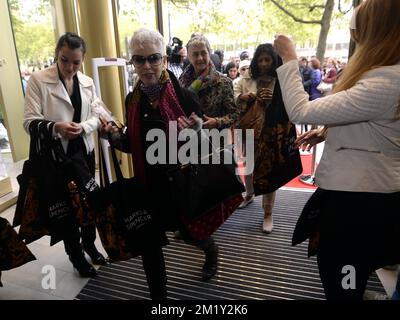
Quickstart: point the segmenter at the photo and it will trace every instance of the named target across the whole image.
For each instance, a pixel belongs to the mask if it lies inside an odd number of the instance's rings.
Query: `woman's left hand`
[[[218,122],[216,118],[205,116],[207,115],[204,115],[204,119],[203,128],[205,129],[209,129],[218,128]]]
[[[293,42],[289,37],[282,35],[278,35],[275,40],[274,43],[274,48],[278,55],[282,58],[283,62],[284,63],[289,62],[288,61],[296,59],[297,61],[297,55],[295,49],[295,47]]]
[[[193,128],[202,120],[194,113],[193,113],[188,117],[179,117],[178,120],[178,125],[181,130],[187,128]]]
[[[82,126],[78,123],[72,122],[56,122],[54,126],[56,132],[64,138],[70,140],[74,139],[80,136],[83,130]]]

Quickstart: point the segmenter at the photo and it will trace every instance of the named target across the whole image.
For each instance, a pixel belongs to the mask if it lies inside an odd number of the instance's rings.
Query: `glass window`
[[[19,0],[8,0],[11,16],[12,23],[20,69],[22,86],[25,91],[27,81],[32,72],[45,68],[52,64],[54,59],[55,37],[53,23],[52,10],[50,0],[33,0],[29,1]]]
[[[134,32],[138,29],[143,27],[151,29],[156,29],[156,20],[155,7],[154,0],[117,0],[118,12],[118,22],[119,38],[122,57],[128,60],[130,59],[129,49],[129,41]]]

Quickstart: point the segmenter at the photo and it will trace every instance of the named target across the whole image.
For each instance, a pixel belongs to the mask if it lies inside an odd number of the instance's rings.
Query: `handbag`
[[[236,174],[236,170],[237,166],[234,160],[232,151],[227,148],[217,149],[212,148],[215,150],[200,159],[199,163],[190,163],[179,165],[174,168],[167,171],[167,175],[170,183],[170,192],[172,197],[178,204],[180,212],[184,213],[185,219],[189,221],[200,217],[227,199],[245,191],[243,184]],[[213,164],[212,159],[221,159],[220,164]]]
[[[332,91],[333,87],[333,84],[332,83],[328,83],[321,81],[319,85],[315,88],[318,90],[322,93],[326,93]]]
[[[89,194],[89,202],[95,207],[95,216],[96,226],[103,246],[111,260],[116,261],[126,260],[137,256],[154,249],[168,244],[168,240],[160,225],[154,220],[152,212],[151,200],[148,192],[137,177],[127,178],[123,177],[116,155],[114,147],[110,147],[116,177],[116,181],[110,183],[108,177],[104,163],[104,155],[99,145],[101,156],[100,164],[102,172],[101,188]]]
[[[247,109],[246,113],[242,116],[237,125],[237,129],[254,129],[254,139],[258,139],[261,133],[265,115],[265,107],[262,101],[256,99],[253,101],[247,103]]]
[[[212,152],[201,158],[200,163],[189,163],[180,165],[166,172],[170,183],[169,191],[171,195],[171,199],[178,204],[179,211],[182,222],[195,239],[205,239],[218,229],[227,218],[233,213],[243,200],[242,194],[245,190],[242,182],[236,174],[236,164],[234,160],[232,151],[227,148],[217,149],[213,148],[210,142]],[[220,164],[212,164],[213,157],[220,157]]]
[[[261,99],[257,98],[257,99],[247,103],[247,109],[246,113],[242,116],[237,125],[237,128],[242,129],[254,129],[254,139],[258,140],[261,134],[265,118],[265,111],[268,105]],[[257,84],[257,88],[269,88],[274,89],[276,80],[272,76],[267,79],[262,79],[258,80]]]

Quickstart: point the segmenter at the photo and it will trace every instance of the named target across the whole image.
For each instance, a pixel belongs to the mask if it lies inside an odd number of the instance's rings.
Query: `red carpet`
[[[307,175],[311,174],[311,170],[312,154],[306,155],[301,155],[301,159],[303,168],[303,173],[300,175]],[[295,178],[283,187],[294,188],[313,189],[317,189],[315,188],[317,187],[303,183],[299,180],[300,176]]]
[[[301,159],[303,168],[303,173],[299,176],[295,178],[284,186],[286,188],[307,189],[316,189],[316,187],[311,185],[306,184],[300,181],[299,178],[300,176],[307,175],[311,174],[312,168],[311,170],[312,155],[310,154],[304,154],[306,155],[301,155]],[[240,172],[244,171],[243,170],[242,163],[238,161],[238,164]],[[241,177],[244,184],[244,177],[242,174]]]

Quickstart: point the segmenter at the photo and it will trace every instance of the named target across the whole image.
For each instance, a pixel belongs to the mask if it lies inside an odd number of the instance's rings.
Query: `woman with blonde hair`
[[[280,35],[275,41],[275,48],[285,62],[277,71],[282,88],[283,97],[289,117],[293,122],[328,126],[324,151],[316,173],[316,182],[319,187],[306,205],[301,216],[319,213],[316,232],[311,235],[318,245],[313,247],[318,256],[319,271],[327,299],[362,299],[368,278],[373,271],[386,265],[392,265],[400,262],[400,95],[400,0],[365,0],[355,11],[351,25],[353,38],[357,45],[356,50],[342,74],[332,94],[317,100],[309,101],[301,83],[294,46],[289,38]],[[298,145],[309,146],[326,138],[319,129],[298,138]]]

